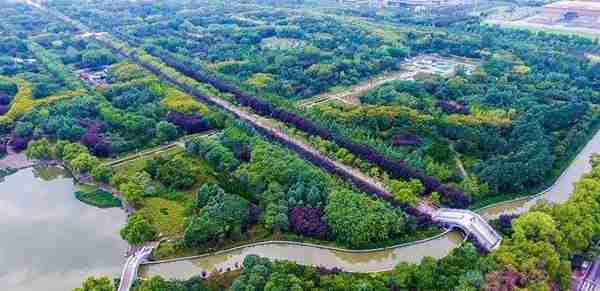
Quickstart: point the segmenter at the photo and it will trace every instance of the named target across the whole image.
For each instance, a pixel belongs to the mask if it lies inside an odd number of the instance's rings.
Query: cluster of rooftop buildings
[[[528,20],[530,22],[544,24],[558,24],[591,28],[596,28],[600,29],[600,1],[558,1],[544,6],[542,13]]]
[[[473,1],[469,0],[339,0],[337,1],[344,4],[357,5],[361,5],[379,8],[390,7],[433,7],[456,6],[465,5]]]

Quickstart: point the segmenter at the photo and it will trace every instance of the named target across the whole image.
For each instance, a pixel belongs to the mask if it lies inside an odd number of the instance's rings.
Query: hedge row
[[[402,161],[388,157],[368,146],[354,142],[316,124],[312,121],[304,117],[277,107],[269,102],[259,99],[235,87],[225,83],[207,74],[200,65],[174,56],[157,47],[150,46],[145,49],[149,53],[188,77],[200,82],[209,84],[221,91],[232,94],[240,105],[249,107],[262,116],[267,116],[275,118],[287,124],[291,124],[301,130],[313,135],[336,142],[340,147],[345,148],[358,157],[368,161],[388,172],[395,178],[407,180],[415,178],[421,181],[426,189],[425,193],[438,192],[445,203],[453,207],[466,208],[469,203],[469,199],[464,193],[442,183],[436,179],[410,167]],[[331,168],[326,162],[322,167]],[[315,157],[309,157],[312,161]]]

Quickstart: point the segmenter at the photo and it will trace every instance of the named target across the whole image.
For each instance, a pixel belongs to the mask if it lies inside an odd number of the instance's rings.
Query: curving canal
[[[496,218],[502,214],[517,214],[524,213],[537,203],[542,200],[554,203],[564,203],[570,196],[574,189],[574,185],[583,175],[591,170],[590,158],[595,153],[600,153],[600,131],[598,131],[580,152],[569,166],[561,175],[552,186],[545,191],[532,197],[499,203],[482,209],[478,211],[484,218],[489,219]]]
[[[72,180],[61,168],[50,168],[24,169],[0,181],[0,212],[3,216],[0,220],[0,285],[2,290],[21,291],[41,290],[52,291],[64,291],[79,287],[84,278],[94,275],[107,275],[115,277],[119,275],[124,260],[123,255],[127,248],[126,242],[122,241],[118,233],[120,227],[126,220],[126,214],[120,208],[101,209],[83,204],[74,197],[75,187]]]
[[[460,233],[455,230],[446,234],[419,244],[414,244],[401,247],[366,252],[327,248],[318,246],[295,244],[287,242],[273,242],[226,251],[200,258],[162,263],[155,263],[145,264],[141,269],[142,276],[160,275],[165,277],[185,279],[203,273],[209,274],[214,271],[225,271],[239,268],[245,257],[254,254],[274,260],[290,260],[302,265],[315,266],[322,266],[330,268],[336,267],[351,272],[379,272],[393,269],[400,262],[406,262],[419,263],[423,257],[428,256],[439,258],[446,256],[451,250],[460,245],[463,239]]]
[[[0,180],[0,212],[4,213],[0,224],[0,281],[11,291],[37,290],[60,291],[77,287],[85,277],[92,275],[106,275],[117,277],[120,273],[127,244],[119,238],[118,230],[126,220],[126,214],[120,209],[101,209],[85,205],[74,198],[75,187],[72,180],[59,168],[28,168]],[[169,278],[186,279],[199,274],[237,269],[248,255],[255,254],[272,259],[293,261],[303,265],[335,267],[351,272],[376,272],[389,270],[401,262],[418,263],[425,257],[442,258],[463,242],[461,232],[451,231],[435,238],[410,244],[370,251],[354,251],[286,242],[271,242],[238,248],[188,259],[146,264],[139,271],[144,276],[160,275]],[[573,183],[590,170],[589,160],[592,154],[600,151],[600,132],[598,132],[585,147],[550,189],[537,197],[502,203],[480,210],[482,217],[492,218],[504,213],[520,213],[526,211],[538,201],[543,199],[556,203],[564,202],[573,190]]]
[[[258,255],[272,259],[289,260],[303,265],[322,266],[330,268],[337,267],[349,272],[375,272],[389,270],[401,262],[417,263],[427,256],[439,259],[444,257],[452,250],[460,245],[463,240],[461,233],[457,231],[452,231],[433,239],[381,250],[366,252],[359,252],[280,242],[274,242],[238,248],[207,255],[201,257],[154,263],[149,263],[142,266],[140,270],[142,276],[160,275],[169,278],[186,279],[204,273],[209,274],[214,271],[225,271],[238,268],[245,257],[252,254]],[[489,219],[497,217],[501,214],[512,214],[523,213],[542,199],[555,203],[561,203],[567,200],[574,188],[573,184],[579,180],[583,175],[591,170],[590,159],[593,153],[600,153],[600,131],[598,131],[549,190],[543,192],[533,197],[496,204],[479,211],[483,218]]]

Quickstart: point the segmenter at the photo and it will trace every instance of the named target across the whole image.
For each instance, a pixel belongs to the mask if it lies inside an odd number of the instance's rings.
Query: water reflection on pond
[[[21,291],[43,290],[48,291],[65,291],[79,286],[85,277],[93,275],[108,275],[118,277],[124,260],[123,255],[127,246],[120,238],[117,232],[126,220],[126,214],[119,208],[101,209],[86,205],[75,199],[73,181],[59,168],[24,169],[0,181],[0,238],[0,284],[2,290]]]

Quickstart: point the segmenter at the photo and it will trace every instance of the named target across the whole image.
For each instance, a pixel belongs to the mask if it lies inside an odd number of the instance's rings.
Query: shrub
[[[4,157],[7,153],[7,146],[5,142],[1,140],[0,141],[0,158]]]
[[[210,123],[205,119],[197,116],[181,114],[176,112],[170,112],[167,117],[168,121],[182,128],[186,133],[191,134],[203,132],[211,129]]]
[[[26,149],[29,141],[29,138],[25,138],[13,136],[10,141],[9,144],[16,152],[20,152]]]
[[[93,191],[85,192],[80,191],[74,192],[77,199],[87,204],[101,208],[121,207],[121,201],[117,198],[112,195],[112,193],[101,190],[97,190]]]
[[[95,180],[104,183],[109,183],[112,177],[113,173],[112,168],[109,166],[103,165],[99,165],[92,169],[92,173],[91,173]]]
[[[298,208],[293,208],[289,215],[290,224],[292,229],[296,232],[306,236],[313,237],[321,239],[327,239],[329,232],[329,227],[325,224],[321,218],[322,214],[321,210],[316,208],[311,208],[302,207]]]
[[[5,94],[10,95],[14,95],[17,93],[18,89],[17,85],[14,83],[7,80],[0,80],[0,95],[4,95]]]
[[[160,105],[165,108],[169,110],[184,114],[195,114],[206,115],[211,111],[203,104],[196,100],[191,96],[173,88],[170,88],[165,90],[163,99],[161,100]]]
[[[81,153],[74,159],[69,162],[70,166],[76,171],[83,173],[89,173],[96,167],[100,164],[100,162],[97,158],[93,156],[88,153]]]
[[[461,114],[465,115],[469,114],[469,110],[467,106],[463,103],[452,101],[443,100],[439,100],[435,102],[435,106],[440,108],[445,112],[449,114]]]
[[[177,137],[177,130],[176,126],[169,122],[165,121],[162,121],[156,124],[156,135],[159,142],[165,142],[173,140]]]
[[[122,238],[128,242],[133,245],[139,245],[151,240],[155,239],[156,235],[156,231],[152,225],[139,213],[135,213],[130,216],[126,225],[120,230],[120,234]]]
[[[13,135],[24,138],[27,138],[32,136],[34,128],[34,125],[30,122],[19,122],[21,121],[17,122],[13,131]]]
[[[186,141],[186,150],[191,153],[201,156],[207,161],[216,169],[221,172],[233,172],[241,164],[235,157],[234,153],[228,148],[215,140],[204,137],[196,137]]]
[[[201,210],[201,214],[191,220],[184,233],[184,240],[187,246],[197,246],[212,240],[228,237],[238,237],[250,221],[250,203],[246,200],[238,196],[225,193],[220,193],[210,198],[207,205]]]
[[[158,160],[163,162],[156,163],[157,166],[156,171],[156,178],[162,183],[170,187],[181,189],[186,189],[191,187],[196,182],[194,172],[194,166],[191,161],[182,155],[177,155],[174,157],[167,160],[158,158]]]
[[[112,146],[107,142],[103,140],[99,133],[101,127],[101,123],[90,123],[85,120],[81,120],[80,124],[87,127],[87,132],[80,138],[80,143],[85,146],[95,155],[99,157],[109,157],[112,153]]]
[[[7,106],[11,104],[12,98],[6,95],[2,95],[0,92],[0,105]]]
[[[405,225],[403,217],[400,213],[391,208],[388,203],[378,200],[372,199],[363,194],[344,189],[339,189],[329,194],[327,205],[325,209],[325,219],[330,227],[337,240],[348,244],[352,246],[359,246],[386,240],[393,236],[401,233]]]
[[[399,147],[400,146],[417,146],[421,144],[422,142],[421,138],[414,134],[400,134],[392,137],[391,141],[391,145]]]
[[[46,139],[42,139],[40,140],[34,141],[30,143],[29,144],[26,151],[26,154],[29,159],[40,160],[48,160],[52,157],[50,142]]]

